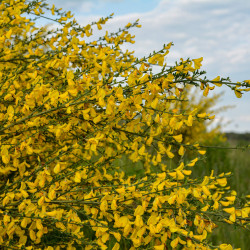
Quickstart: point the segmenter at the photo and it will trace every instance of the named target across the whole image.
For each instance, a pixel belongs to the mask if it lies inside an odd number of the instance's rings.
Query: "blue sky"
[[[203,69],[207,71],[207,77],[212,78],[217,76],[230,77],[232,81],[241,81],[250,79],[250,1],[244,0],[225,0],[221,1],[215,0],[69,0],[49,0],[48,2],[66,10],[71,10],[77,20],[84,25],[101,17],[114,13],[114,18],[103,29],[113,31],[139,18],[142,28],[131,31],[136,35],[136,43],[129,47],[139,57],[143,56],[154,50],[160,49],[164,43],[173,42],[175,45],[171,50],[166,63],[172,64],[180,58],[195,58],[204,57]],[[235,109],[230,109],[226,112],[217,115],[217,119],[223,118],[224,122],[223,131],[250,132],[250,94],[244,94],[241,99],[237,99],[232,92],[226,88],[218,88],[217,92],[226,91],[218,105],[218,106],[235,105]],[[226,126],[229,121],[233,121],[232,122]]]

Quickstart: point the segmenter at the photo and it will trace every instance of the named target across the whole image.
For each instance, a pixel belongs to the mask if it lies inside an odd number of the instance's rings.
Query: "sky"
[[[218,76],[225,77],[229,77],[234,82],[246,80],[250,80],[250,1],[244,0],[225,0],[221,1],[215,0],[69,0],[48,0],[49,4],[55,4],[56,7],[61,7],[65,10],[69,10],[73,13],[80,24],[85,25],[92,21],[96,21],[101,17],[105,17],[114,12],[114,17],[102,29],[114,32],[128,23],[140,19],[141,28],[132,30],[131,33],[135,35],[135,41],[137,42],[128,48],[134,50],[136,56],[141,57],[146,55],[153,51],[161,49],[162,45],[173,41],[174,45],[171,49],[166,61],[170,65],[172,65],[181,58],[195,58],[204,57],[202,69],[207,72],[207,77],[212,79]],[[210,93],[217,93],[224,92],[224,94],[216,107],[229,106],[235,106],[225,112],[216,115],[216,121],[222,120],[222,130],[225,132],[240,132],[238,133],[250,132],[250,96],[249,92],[243,95],[241,99],[236,98],[232,90],[222,87]]]

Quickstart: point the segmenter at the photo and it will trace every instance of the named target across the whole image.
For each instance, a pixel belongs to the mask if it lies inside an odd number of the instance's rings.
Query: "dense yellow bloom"
[[[213,215],[228,223],[246,227],[250,224],[247,218],[250,211],[248,202],[236,208],[237,195],[227,187],[227,174],[206,176],[199,179],[191,179],[191,169],[206,151],[185,135],[185,131],[195,130],[199,124],[212,117],[208,112],[182,103],[189,103],[185,91],[189,85],[198,85],[206,97],[212,89],[211,84],[219,86],[223,84],[218,77],[210,81],[201,79],[200,67],[203,58],[183,60],[166,70],[164,62],[172,43],[163,46],[161,50],[141,59],[136,58],[132,52],[122,50],[119,46],[125,43],[134,43],[133,36],[128,32],[129,28],[139,26],[137,21],[127,25],[117,33],[106,33],[102,38],[91,40],[95,24],[99,31],[112,15],[82,27],[77,22],[69,12],[64,12],[54,6],[48,6],[45,1],[5,0],[0,3],[0,76],[1,82],[0,125],[0,245],[5,248],[46,249],[59,249],[60,247],[70,249],[124,249],[149,248],[160,249],[180,247],[184,249],[211,249],[207,237],[215,227]],[[129,161],[142,163],[146,173],[142,178],[127,176],[119,167],[119,160],[122,156]],[[36,18],[44,18],[48,13],[53,15],[54,21],[60,25],[54,32],[36,26]],[[233,89],[239,98],[249,82],[245,81]],[[170,159],[179,160],[178,168],[172,170],[166,163]],[[190,148],[197,157],[187,162],[184,156]],[[159,74],[152,74],[152,63],[163,67]],[[219,249],[231,249],[230,245],[222,244]],[[153,167],[158,168],[156,172],[151,171]],[[178,85],[184,83],[182,88]]]

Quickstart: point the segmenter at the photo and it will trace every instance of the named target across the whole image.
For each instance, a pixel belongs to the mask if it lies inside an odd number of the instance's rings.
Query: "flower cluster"
[[[114,249],[208,249],[212,248],[233,249],[230,245],[213,246],[207,239],[219,220],[243,227],[249,227],[249,202],[240,200],[237,195],[226,183],[230,173],[223,173],[217,176],[213,174],[196,179],[192,178],[192,169],[205,152],[197,143],[183,141],[183,131],[192,130],[195,123],[213,119],[211,114],[188,108],[184,109],[178,103],[190,102],[182,92],[192,84],[201,90],[205,96],[216,86],[227,85],[235,91],[236,96],[240,97],[243,91],[249,91],[249,81],[234,83],[218,77],[212,80],[204,79],[200,70],[202,59],[182,60],[174,66],[168,66],[164,62],[172,43],[163,46],[161,50],[140,59],[135,57],[132,52],[121,50],[122,43],[134,43],[134,38],[127,30],[140,25],[137,21],[114,33],[108,33],[96,40],[88,42],[96,27],[100,30],[111,17],[103,18],[84,27],[80,26],[69,12],[63,12],[54,6],[50,8],[45,0],[2,0],[0,6],[0,148],[1,152],[0,167],[0,245],[17,249]],[[113,162],[122,157],[126,157],[132,162],[142,161],[145,169],[145,177],[126,176]],[[36,21],[40,18],[47,18],[54,21],[57,25],[54,31],[36,27]],[[170,158],[179,158],[178,165],[174,170],[169,168],[167,163]],[[184,156],[189,149],[197,153],[197,157],[187,161]],[[160,73],[152,74],[153,64],[161,67]]]

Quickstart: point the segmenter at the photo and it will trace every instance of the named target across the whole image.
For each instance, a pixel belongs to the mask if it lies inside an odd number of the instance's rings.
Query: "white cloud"
[[[204,64],[208,71],[212,72],[216,70],[216,75],[219,73],[225,75],[233,75],[236,71],[248,70],[250,50],[249,45],[250,36],[249,27],[250,19],[249,15],[245,15],[246,9],[250,10],[249,4],[245,5],[243,1],[236,2],[231,0],[226,0],[222,3],[217,1],[191,0],[179,0],[173,1],[167,0],[163,0],[157,7],[149,12],[143,13],[132,13],[125,15],[115,17],[106,28],[115,30],[131,21],[135,20],[139,17],[143,29],[132,31],[136,36],[136,44],[130,47],[135,49],[138,56],[142,56],[155,49],[160,49],[163,43],[174,42],[175,46],[169,56],[170,61],[176,61],[178,57],[191,58],[204,57]],[[87,23],[89,17],[84,17],[84,23]],[[245,80],[243,78],[238,80]]]
[[[83,13],[87,13],[91,12],[96,5],[97,4],[93,2],[95,1],[87,0],[54,0],[50,0],[49,4],[55,4],[56,7],[60,7],[59,6],[63,8],[63,10],[68,11],[69,9],[73,11],[73,12],[78,11],[82,12]]]
[[[49,1],[48,1],[50,5],[55,4],[56,7],[61,7],[65,10],[69,10],[70,8],[73,12],[77,12],[86,13],[91,11],[96,7],[98,7],[107,3],[115,3],[125,1],[123,0],[51,0]]]
[[[81,2],[80,8],[81,12],[86,12],[86,13],[91,11],[95,6],[96,5],[92,2],[87,1],[82,3]]]
[[[245,122],[249,122],[250,124],[250,115],[248,116],[239,116],[239,121]]]

